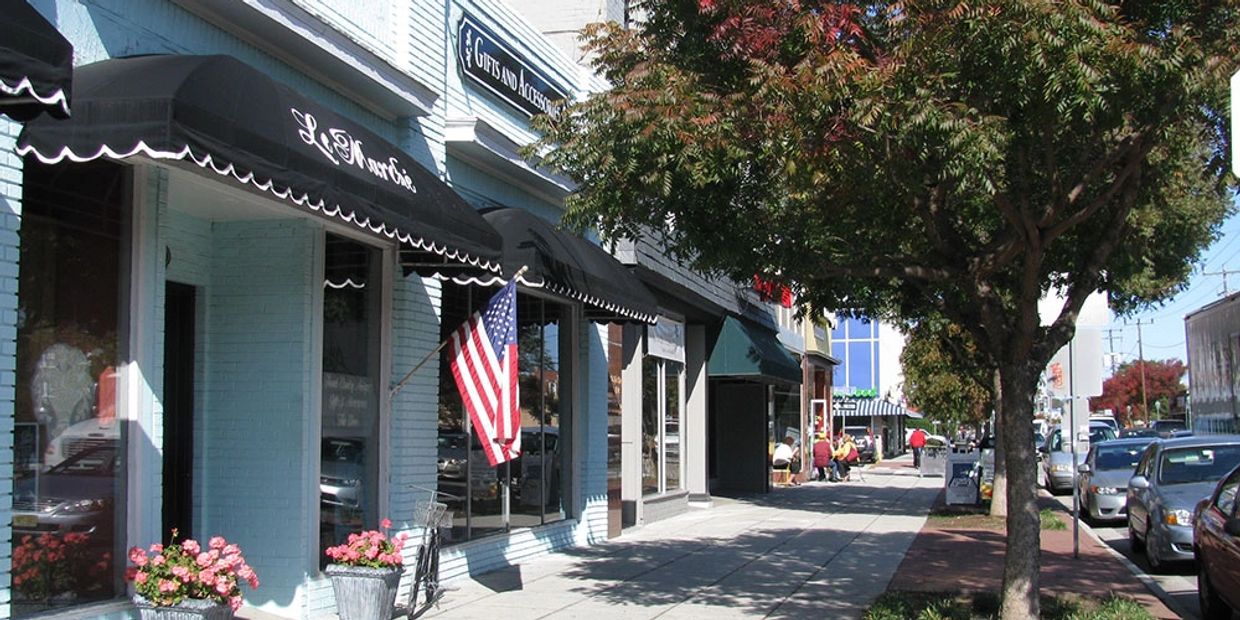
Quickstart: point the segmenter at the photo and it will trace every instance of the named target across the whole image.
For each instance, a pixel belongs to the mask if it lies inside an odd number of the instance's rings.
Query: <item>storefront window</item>
[[[28,159],[25,167],[18,298],[11,573],[13,618],[25,617],[55,608],[113,598],[122,593],[124,494],[119,482],[124,474],[124,415],[118,407],[118,367],[126,359],[122,340],[126,281],[121,269],[126,246],[128,173],[114,164],[46,166]]]
[[[681,489],[681,456],[682,452],[680,426],[684,407],[682,389],[684,367],[682,363],[649,355],[643,357],[643,493],[648,495],[668,492]]]
[[[380,250],[330,233],[326,238],[323,325],[322,429],[320,464],[320,562],[326,564],[325,548],[345,541],[349,533],[374,527],[378,524],[379,418],[379,366],[382,280]]]
[[[441,357],[438,474],[439,487],[453,513],[452,541],[463,541],[514,528],[537,526],[566,518],[564,490],[568,479],[569,393],[570,367],[562,362],[572,359],[568,337],[569,307],[533,295],[517,294],[519,407],[521,411],[521,456],[492,468],[465,411],[452,374],[450,350]],[[447,337],[474,312],[488,301],[495,290],[447,285],[444,290],[442,336]]]
[[[648,356],[645,356],[642,363],[642,494],[656,494],[661,492],[661,486],[663,455],[661,448],[660,419],[661,404],[659,385],[659,373],[660,359]]]
[[[663,383],[665,395],[664,402],[664,416],[665,490],[669,491],[679,489],[681,485],[681,455],[680,434],[681,412],[683,402],[681,394],[681,382],[683,375],[683,366],[677,362],[664,361]]]
[[[776,389],[774,395],[774,417],[771,424],[772,452],[774,444],[782,441],[784,437],[792,436],[798,450],[806,446],[801,425],[800,404],[801,397],[799,392]]]

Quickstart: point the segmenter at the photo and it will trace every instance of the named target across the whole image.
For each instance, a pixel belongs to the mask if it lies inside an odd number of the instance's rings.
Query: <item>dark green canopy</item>
[[[708,376],[716,378],[728,377],[750,379],[763,382],[801,384],[802,372],[800,364],[780,343],[775,332],[752,323],[730,316],[725,319],[718,339],[708,361]]]

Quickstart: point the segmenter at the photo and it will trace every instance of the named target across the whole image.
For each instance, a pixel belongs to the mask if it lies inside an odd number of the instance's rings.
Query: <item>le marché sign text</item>
[[[458,62],[465,76],[530,117],[540,114],[546,114],[556,118],[569,98],[568,92],[535,69],[525,58],[513,50],[496,35],[466,13],[460,20],[457,36],[457,54]]]

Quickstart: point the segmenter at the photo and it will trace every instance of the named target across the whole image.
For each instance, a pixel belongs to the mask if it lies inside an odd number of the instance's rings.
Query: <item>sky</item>
[[[1136,314],[1126,319],[1114,318],[1108,332],[1104,332],[1104,350],[1116,352],[1120,362],[1136,361],[1142,348],[1145,359],[1154,360],[1178,359],[1187,363],[1185,326],[1184,319],[1185,315],[1221,298],[1225,292],[1240,292],[1240,213],[1225,221],[1220,231],[1220,238],[1206,250],[1190,278],[1188,287],[1164,305]],[[1217,272],[1236,270],[1224,277]],[[1137,320],[1142,323],[1140,327],[1140,343],[1138,337]]]

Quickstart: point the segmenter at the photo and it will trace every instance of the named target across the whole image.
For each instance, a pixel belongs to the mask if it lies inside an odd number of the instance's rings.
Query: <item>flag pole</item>
[[[443,340],[408,372],[391,390],[389,394],[389,403],[393,400],[417,371],[434,356],[440,352],[446,346],[450,339],[450,337]],[[514,281],[522,275],[528,270],[528,266],[524,265],[516,271],[510,279],[510,281]]]

